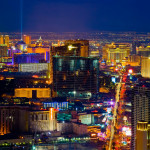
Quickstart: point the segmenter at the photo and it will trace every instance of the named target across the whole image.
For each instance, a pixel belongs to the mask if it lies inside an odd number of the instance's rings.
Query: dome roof
[[[17,46],[18,45],[22,45],[26,44],[22,39],[21,41],[17,41],[19,42],[15,45]]]

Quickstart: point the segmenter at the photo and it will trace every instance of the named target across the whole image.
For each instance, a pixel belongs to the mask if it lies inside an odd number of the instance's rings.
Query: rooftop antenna
[[[22,39],[22,32],[23,20],[23,0],[20,0],[20,13],[21,17],[20,15],[21,19],[20,17],[21,21],[21,41]]]

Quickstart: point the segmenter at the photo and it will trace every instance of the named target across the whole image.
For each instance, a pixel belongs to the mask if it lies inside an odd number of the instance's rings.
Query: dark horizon
[[[117,34],[126,33],[130,33],[141,34],[145,34],[150,33],[150,31],[137,31],[125,30],[127,31],[123,30],[125,31],[120,31],[106,30],[97,30],[95,31],[25,31],[21,32],[24,34],[31,33],[57,33],[55,34],[59,33],[57,34],[66,33],[90,33],[88,34],[93,33],[101,33],[99,32],[104,33],[117,33],[115,34],[119,33]],[[0,31],[0,33],[12,33],[10,34],[14,33],[21,34],[19,30],[17,31]]]
[[[150,32],[150,28],[149,11],[149,6],[150,2],[147,0],[142,1],[138,0],[131,0],[133,1],[128,0],[124,1],[114,0],[101,1],[97,0],[70,0],[72,1],[66,0],[33,0],[31,1],[27,0],[23,0],[23,32],[97,32],[101,31],[124,32],[130,31],[137,32]],[[12,1],[10,0],[3,0],[2,5],[3,6],[0,11],[1,17],[0,28],[0,32],[20,32],[20,22],[21,18],[20,5],[21,0]]]

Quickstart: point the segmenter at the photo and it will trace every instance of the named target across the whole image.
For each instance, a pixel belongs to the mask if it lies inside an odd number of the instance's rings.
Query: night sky
[[[48,32],[69,32],[102,31],[139,31],[150,32],[150,0],[23,0],[23,31],[26,32],[30,31],[37,32],[47,31]],[[0,0],[0,32],[13,32],[20,31],[20,0]]]

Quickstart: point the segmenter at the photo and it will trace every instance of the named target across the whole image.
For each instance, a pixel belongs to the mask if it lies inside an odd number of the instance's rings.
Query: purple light
[[[110,105],[114,105],[114,101],[113,103],[111,100]]]

